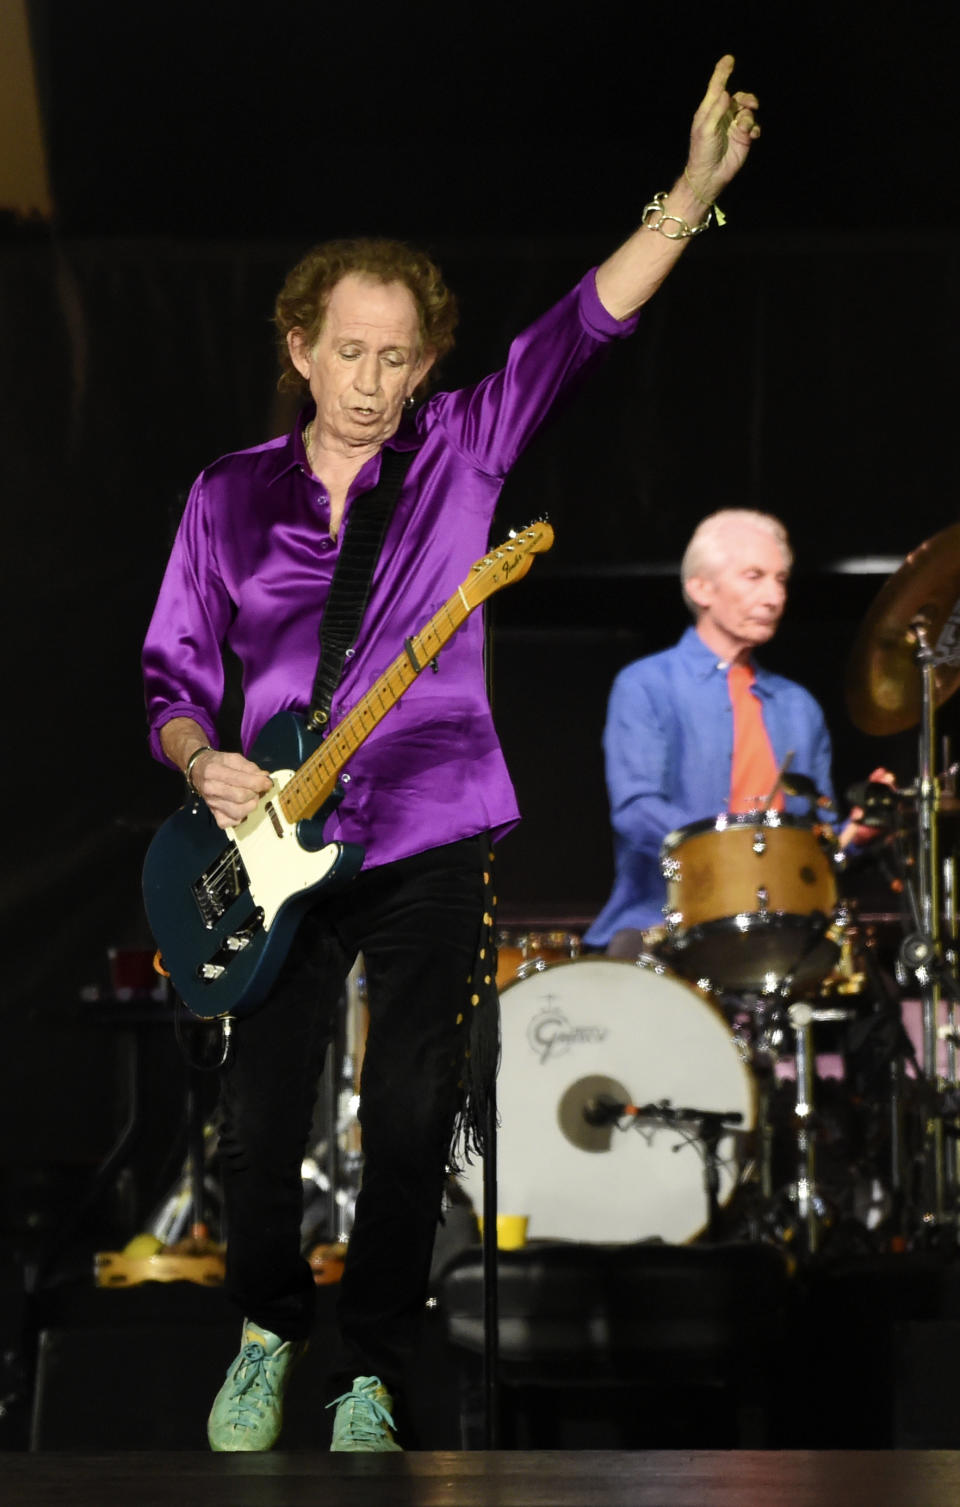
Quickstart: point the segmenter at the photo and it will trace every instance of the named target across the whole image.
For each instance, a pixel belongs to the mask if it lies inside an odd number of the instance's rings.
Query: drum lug
[[[769,896],[767,886],[759,885],[756,890],[757,906],[759,914],[764,917],[768,914]]]
[[[545,971],[549,963],[541,956],[535,956],[526,959],[517,966],[514,978],[520,980]]]
[[[757,828],[754,834],[752,845],[753,852],[758,855],[762,855],[766,852],[767,842],[763,828]]]

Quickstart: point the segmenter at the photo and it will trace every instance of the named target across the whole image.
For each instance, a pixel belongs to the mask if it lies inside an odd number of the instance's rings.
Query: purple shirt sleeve
[[[545,423],[557,398],[566,394],[597,360],[611,340],[633,334],[638,316],[620,322],[600,303],[593,269],[561,300],[512,341],[506,365],[474,387],[442,395],[430,405],[450,437],[482,472],[503,479],[538,429]]]
[[[144,646],[143,665],[148,705],[158,710],[151,724],[151,748],[156,758],[168,763],[160,742],[160,730],[165,723],[178,717],[193,718],[203,729],[210,744],[217,747],[216,722],[225,686],[221,650],[231,619],[232,609],[211,538],[204,501],[207,473],[202,473],[191,489],[163,581]]]

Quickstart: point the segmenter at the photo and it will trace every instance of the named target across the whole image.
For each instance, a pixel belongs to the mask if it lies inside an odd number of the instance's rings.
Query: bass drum
[[[695,1238],[707,1225],[706,1165],[697,1116],[706,1113],[740,1116],[736,1131],[725,1132],[719,1140],[719,1204],[728,1203],[738,1182],[744,1138],[757,1117],[754,1081],[724,1017],[706,996],[649,956],[633,961],[591,957],[544,965],[506,987],[501,996],[502,1055],[498,1083],[498,1205],[501,1212],[529,1216],[528,1237],[596,1243],[655,1239],[682,1244]],[[478,1214],[482,1211],[483,1163],[469,1165],[460,1179]],[[636,1105],[651,1112],[604,1123],[607,1106]]]

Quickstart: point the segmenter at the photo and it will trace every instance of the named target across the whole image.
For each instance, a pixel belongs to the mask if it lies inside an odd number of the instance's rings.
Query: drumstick
[[[770,792],[761,804],[761,809],[768,809],[782,785],[783,779],[794,758],[794,750],[788,750],[778,770],[775,782]]]

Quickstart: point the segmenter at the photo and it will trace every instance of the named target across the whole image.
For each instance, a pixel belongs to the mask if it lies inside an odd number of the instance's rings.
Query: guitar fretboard
[[[468,603],[461,587],[409,643],[361,700],[296,772],[279,793],[280,804],[287,819],[292,822],[312,817],[333,792],[339,775],[348,761],[386,714],[447,643],[473,609]]]

